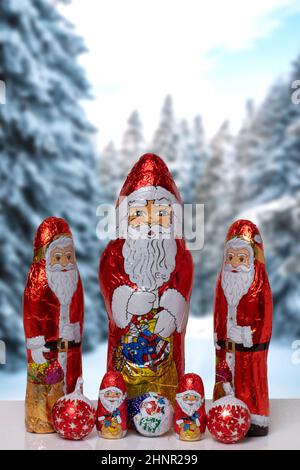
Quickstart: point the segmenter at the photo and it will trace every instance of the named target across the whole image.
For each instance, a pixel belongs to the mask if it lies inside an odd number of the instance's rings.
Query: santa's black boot
[[[253,424],[251,424],[250,428],[246,436],[248,437],[252,437],[265,436],[268,434],[269,428],[268,426],[260,426]]]

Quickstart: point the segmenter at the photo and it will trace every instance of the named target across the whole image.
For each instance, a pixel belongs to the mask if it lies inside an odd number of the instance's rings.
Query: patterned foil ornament
[[[216,381],[214,389],[214,401],[225,395],[224,384],[229,383],[233,387],[235,396],[247,405],[251,414],[251,425],[248,435],[258,436],[267,434],[269,425],[269,406],[267,372],[267,359],[272,327],[272,296],[266,269],[262,241],[259,231],[255,224],[247,220],[237,220],[230,228],[227,235],[224,250],[223,266],[216,286],[214,316],[214,327],[216,354]]]
[[[174,416],[173,420],[175,433],[178,439],[185,441],[196,441],[201,439],[205,431],[206,425],[205,398],[204,393],[204,388],[202,380],[197,374],[189,373],[183,376],[180,381],[176,393],[176,401],[174,409]]]
[[[54,217],[49,217],[42,222],[35,235],[33,261],[30,268],[24,293],[23,312],[23,317],[27,351],[27,385],[25,403],[25,419],[27,431],[39,433],[53,432],[51,412],[54,404],[64,393],[73,391],[78,377],[81,376],[81,341],[83,325],[83,290],[76,262],[73,241],[69,226],[65,220]]]
[[[193,261],[181,235],[182,228],[180,196],[173,179],[162,159],[154,154],[145,154],[135,165],[128,176],[121,190],[117,203],[117,238],[109,243],[101,257],[99,271],[99,281],[108,314],[109,330],[107,369],[120,371],[126,383],[128,398],[134,398],[150,391],[159,393],[174,403],[178,381],[184,373],[184,341],[193,277]]]
[[[96,425],[98,432],[98,436],[109,439],[117,439],[125,437],[127,430],[127,401],[126,396],[127,396],[125,383],[121,374],[121,373],[114,371],[109,371],[104,376],[100,386],[98,403]]]
[[[128,400],[128,411],[132,426],[139,433],[147,437],[157,437],[163,435],[172,427],[173,408],[168,399],[154,392],[149,392],[138,397]]]
[[[212,403],[209,409],[207,417],[207,426],[210,433],[219,441],[226,444],[236,443],[243,439],[246,435],[250,427],[251,418],[249,410],[246,404],[233,396],[233,391],[227,382],[227,389],[225,385],[225,390],[227,390],[227,395],[219,399]]]
[[[96,414],[93,404],[88,398],[83,395],[83,381],[81,377],[77,381],[75,391],[58,399],[52,410],[53,423],[55,431],[62,437],[69,440],[80,440],[87,436],[92,430],[95,424]]]

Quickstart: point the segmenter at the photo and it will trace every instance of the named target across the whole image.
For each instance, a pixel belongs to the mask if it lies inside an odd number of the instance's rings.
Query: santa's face
[[[75,262],[75,253],[74,248],[72,243],[71,242],[68,246],[64,247],[58,246],[52,249],[50,253],[50,266],[60,265],[62,269],[67,269],[65,270],[71,269],[71,266],[74,266]]]
[[[222,287],[229,306],[237,306],[242,296],[246,294],[253,281],[254,275],[254,255],[252,247],[247,241],[235,238],[226,243],[223,268],[222,271]]]
[[[78,279],[78,274],[73,243],[71,238],[62,236],[51,243],[46,252],[46,273],[49,286],[58,298],[61,305],[69,305],[77,287]]]
[[[166,238],[171,236],[172,214],[172,209],[170,204],[163,204],[154,200],[141,200],[134,203],[134,205],[130,206],[128,212],[128,233],[130,237],[135,238],[153,239],[156,238]]]
[[[175,260],[177,249],[176,241],[173,236],[172,217],[172,210],[171,206],[166,199],[160,200],[148,200],[138,199],[131,202],[128,209],[128,235],[124,243],[123,250],[125,272],[127,273],[131,281],[136,284],[139,288],[151,291],[155,291],[168,280],[175,267]]]
[[[102,404],[106,410],[112,413],[114,411],[119,408],[119,407],[122,403],[124,399],[124,395],[120,389],[116,387],[109,387],[99,391],[99,397]]]
[[[227,267],[231,266],[231,272],[237,272],[245,270],[245,271],[249,270],[250,264],[250,254],[247,248],[239,248],[229,247],[226,251],[226,263]]]
[[[198,392],[191,390],[185,392],[177,394],[176,396],[176,400],[183,412],[189,416],[192,416],[200,407],[202,403],[202,399],[200,394]]]

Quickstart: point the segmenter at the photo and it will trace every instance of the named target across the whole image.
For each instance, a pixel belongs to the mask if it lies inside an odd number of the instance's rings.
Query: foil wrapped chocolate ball
[[[135,398],[128,400],[128,414],[133,428],[139,433],[148,437],[157,437],[163,435],[171,428],[173,415],[173,408],[170,402],[166,397],[154,392],[149,392]]]

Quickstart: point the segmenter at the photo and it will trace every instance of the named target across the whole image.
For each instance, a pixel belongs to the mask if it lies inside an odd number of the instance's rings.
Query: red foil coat
[[[26,342],[38,337],[44,337],[44,344],[49,343],[55,345],[59,339],[60,303],[57,297],[48,285],[45,256],[47,248],[53,241],[62,236],[72,238],[69,226],[65,220],[54,217],[49,217],[42,222],[37,231],[34,241],[34,255],[33,262],[30,268],[24,292],[23,307],[23,318]],[[47,394],[51,396],[51,383],[46,382],[40,385],[32,377],[32,372],[36,371],[35,378],[40,378],[43,371],[43,364],[38,365],[33,361],[31,349],[27,348],[28,376],[26,403],[26,421],[27,429],[34,432],[50,432],[52,427],[51,422],[51,407],[54,403],[49,404]],[[66,352],[67,365],[64,380],[67,393],[73,392],[76,382],[82,371],[81,362],[81,345],[79,341],[78,346],[70,348]],[[79,272],[77,286],[69,306],[69,323],[80,323],[80,336],[82,336],[84,311],[83,298],[83,290]],[[44,352],[45,363],[51,364],[50,371],[53,377],[53,373],[59,374],[58,366],[58,350],[53,348],[48,352]],[[39,397],[40,403],[31,403],[33,397]],[[56,399],[63,394],[62,390],[57,390]],[[35,416],[38,408],[40,409],[39,417]],[[38,387],[41,393],[36,392]],[[34,386],[35,391],[31,390]]]
[[[226,366],[226,351],[234,355],[234,363],[233,384],[235,396],[246,404],[250,410],[252,425],[268,429],[269,404],[267,372],[267,365],[268,345],[271,338],[272,324],[272,296],[264,260],[263,247],[261,237],[256,225],[247,220],[237,220],[230,228],[226,238],[226,242],[236,237],[249,242],[254,252],[254,275],[253,280],[246,294],[242,296],[236,308],[236,322],[239,327],[250,327],[252,336],[253,348],[237,350],[238,344],[233,351],[234,345],[228,343],[226,349],[228,311],[228,304],[222,286],[222,272],[219,277],[216,286],[214,312],[214,326],[215,338],[221,345],[216,348],[216,382],[214,390],[214,401],[225,394],[223,387],[223,382],[232,381],[231,371]]]
[[[143,367],[139,366],[135,367],[123,356],[117,358],[123,338],[129,334],[128,329],[134,326],[132,322],[124,328],[118,327],[113,317],[112,306],[113,293],[121,286],[127,286],[135,291],[145,291],[132,282],[124,268],[124,259],[122,251],[126,240],[118,238],[109,243],[102,255],[99,268],[99,276],[100,288],[104,298],[108,315],[109,329],[107,365],[108,370],[119,370],[123,375],[127,388],[129,398],[141,395],[149,391],[160,393],[174,402],[176,388],[179,380],[184,373],[184,347],[185,325],[181,332],[174,331],[168,339],[170,343],[170,353],[165,361],[161,364]],[[123,198],[138,190],[142,190],[151,188],[158,191],[162,188],[170,193],[173,198],[180,204],[180,197],[174,181],[165,164],[158,156],[151,154],[145,154],[136,164],[128,176],[122,189],[117,204],[117,208],[121,203]],[[185,245],[184,240],[177,238],[176,242],[177,250],[174,268],[168,280],[157,289],[159,299],[161,300],[163,294],[170,289],[176,290],[188,306],[192,288],[193,274],[193,264],[191,256]],[[134,322],[154,322],[153,315],[164,309],[160,307],[156,310],[149,311],[148,315],[132,318]],[[147,332],[154,341],[158,336]],[[165,338],[160,338],[162,345]],[[126,301],[123,308],[126,309]],[[134,339],[139,341],[138,336]]]
[[[174,425],[174,430],[178,438],[185,441],[192,441],[199,440],[205,431],[206,425],[205,396],[203,383],[201,377],[193,373],[188,373],[183,376],[180,381],[176,393],[176,400],[174,408],[174,415],[173,419]],[[197,407],[195,407],[193,401],[197,399],[198,400]]]

